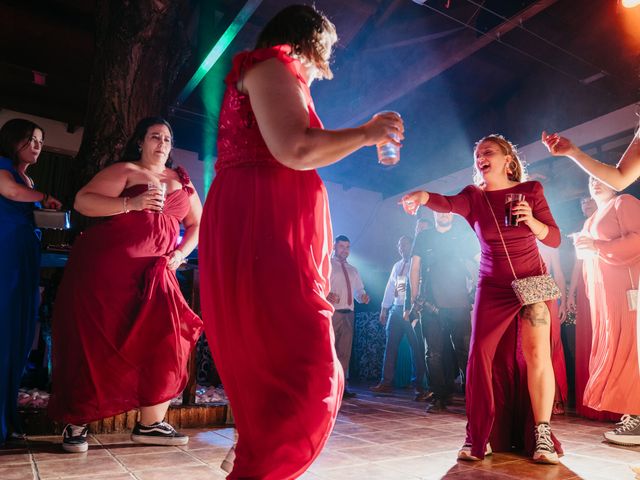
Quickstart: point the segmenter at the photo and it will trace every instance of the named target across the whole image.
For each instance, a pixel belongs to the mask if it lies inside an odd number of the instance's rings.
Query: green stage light
[[[178,96],[177,101],[178,105],[182,104],[191,94],[224,52],[253,13],[262,2],[262,0],[248,0],[244,6],[210,51],[187,84],[185,86]]]

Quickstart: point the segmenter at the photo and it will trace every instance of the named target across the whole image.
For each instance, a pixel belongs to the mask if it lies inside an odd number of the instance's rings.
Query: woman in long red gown
[[[76,239],[58,291],[54,309],[52,394],[49,406],[50,417],[67,423],[63,435],[63,447],[67,452],[87,451],[87,423],[140,407],[140,419],[131,435],[135,442],[165,445],[185,444],[189,438],[177,432],[163,420],[170,401],[183,390],[188,379],[186,363],[201,330],[201,321],[189,307],[180,291],[174,271],[197,245],[201,203],[185,170],[166,168],[172,145],[172,134],[169,124],[160,118],[146,118],[139,123],[123,154],[123,160],[100,171],[76,196],[75,208],[86,216],[105,217],[103,221],[87,229]],[[150,185],[166,185],[166,200],[159,189],[148,189]],[[180,222],[185,226],[184,237],[179,242]]]
[[[205,203],[199,251],[203,318],[213,356],[234,414],[238,438],[230,479],[288,480],[300,476],[320,452],[332,430],[343,391],[343,373],[335,353],[331,321],[333,309],[327,300],[332,236],[326,190],[314,168],[332,164],[361,147],[389,141],[392,134],[402,138],[402,120],[395,114],[381,114],[360,127],[336,131],[323,130],[308,88],[315,78],[331,78],[328,62],[336,36],[333,24],[311,6],[290,6],[278,13],[263,29],[255,50],[238,54],[226,79],[227,86],[220,115],[216,176]]]
[[[551,301],[522,307],[510,285],[514,278],[513,268],[519,279],[545,273],[535,239],[555,248],[560,245],[560,233],[546,202],[541,184],[537,182],[522,182],[523,171],[514,146],[500,135],[490,135],[476,143],[475,156],[476,185],[467,186],[459,195],[447,196],[419,191],[402,197],[403,205],[407,213],[414,214],[420,204],[437,211],[457,213],[466,219],[479,238],[482,252],[472,324],[472,333],[466,384],[467,438],[457,457],[463,460],[480,460],[493,451],[509,451],[515,448],[524,448],[538,463],[557,463],[560,446],[551,433],[549,424],[555,389],[554,373],[551,358]],[[518,218],[518,227],[499,227],[514,267],[510,267],[496,222],[502,223],[506,193],[521,193],[526,198],[513,209]]]
[[[604,433],[605,439],[612,443],[635,446],[640,445],[640,373],[637,348],[637,334],[636,311],[629,308],[627,293],[638,289],[637,280],[640,276],[640,200],[630,195],[616,195],[614,190],[592,176],[589,183],[590,193],[599,208],[585,223],[583,230],[574,240],[576,251],[583,258],[583,270],[587,295],[589,299],[593,334],[589,366],[589,379],[584,390],[584,404],[598,411],[604,410],[623,414],[622,422],[616,429]]]

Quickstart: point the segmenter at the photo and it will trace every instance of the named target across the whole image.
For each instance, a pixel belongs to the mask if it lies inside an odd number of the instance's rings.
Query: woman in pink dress
[[[551,356],[551,322],[550,311],[555,300],[533,304],[522,307],[511,286],[514,277],[523,278],[546,273],[535,239],[551,247],[559,247],[561,234],[550,212],[540,182],[523,182],[523,169],[514,146],[502,136],[491,135],[480,140],[474,149],[476,185],[468,185],[459,195],[447,196],[420,191],[404,196],[402,201],[406,212],[414,215],[420,204],[439,212],[452,212],[463,216],[474,230],[480,241],[482,254],[472,324],[472,336],[467,370],[466,405],[468,422],[466,440],[457,457],[462,460],[480,460],[493,451],[509,451],[515,448],[524,448],[538,463],[558,463],[559,444],[552,435],[549,423],[551,415],[555,389],[555,382]],[[502,221],[507,193],[524,195],[524,199],[512,209],[517,218],[517,227],[498,226]]]
[[[583,230],[574,240],[578,256],[583,258],[583,269],[587,295],[589,299],[593,336],[589,368],[589,380],[585,388],[584,405],[599,411],[605,410],[623,414],[622,421],[615,430],[603,433],[608,442],[624,445],[640,445],[640,372],[638,362],[636,312],[630,308],[627,292],[638,289],[637,280],[640,276],[640,200],[626,193],[617,197],[614,190],[592,176],[589,183],[590,192],[599,209],[585,223]]]
[[[204,207],[199,254],[203,319],[211,349],[234,415],[238,435],[234,465],[232,450],[223,466],[231,470],[228,479],[285,480],[299,477],[319,454],[333,428],[343,390],[343,373],[334,350],[331,320],[333,308],[328,301],[332,234],[326,190],[315,169],[338,161],[363,146],[392,141],[399,146],[403,128],[401,119],[395,114],[378,115],[360,127],[335,131],[323,130],[308,89],[313,79],[332,78],[328,60],[337,37],[332,23],[312,7],[296,5],[283,9],[267,24],[260,35],[255,50],[238,54],[226,79],[226,90],[220,114],[216,175]]]
[[[568,310],[575,311],[575,384],[576,413],[580,416],[597,421],[618,421],[622,415],[606,411],[600,411],[592,409],[584,404],[584,391],[589,378],[589,363],[593,336],[589,300],[586,295],[582,259],[576,259],[573,270],[567,298]],[[581,209],[587,220],[597,211],[597,205],[591,197],[586,197],[581,200]]]

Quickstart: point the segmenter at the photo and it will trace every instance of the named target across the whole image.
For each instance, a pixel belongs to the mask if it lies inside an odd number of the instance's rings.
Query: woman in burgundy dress
[[[360,127],[335,131],[324,130],[315,110],[308,85],[315,79],[332,78],[328,60],[337,37],[332,23],[312,7],[296,5],[283,9],[267,24],[260,35],[255,50],[238,54],[226,79],[226,90],[220,114],[216,175],[204,207],[199,254],[203,317],[213,356],[234,414],[238,436],[231,478],[285,480],[299,477],[319,454],[333,428],[343,390],[343,373],[335,353],[331,320],[333,308],[327,300],[332,236],[326,190],[315,169],[338,161],[363,146],[389,142],[391,134],[402,140],[402,120],[395,114],[379,114]],[[224,467],[231,468],[232,450]]]
[[[523,447],[538,463],[557,463],[560,446],[551,433],[549,422],[551,416],[555,387],[551,356],[550,311],[552,301],[522,307],[511,286],[514,277],[523,278],[546,273],[537,248],[536,239],[552,247],[560,246],[560,233],[546,202],[541,184],[537,182],[523,182],[523,169],[514,146],[500,135],[491,135],[480,140],[475,147],[476,185],[467,186],[459,195],[447,196],[420,191],[407,195],[402,199],[404,210],[413,215],[421,204],[436,211],[457,213],[466,219],[479,238],[482,252],[472,324],[472,335],[467,373],[466,404],[468,421],[466,441],[457,457],[464,460],[479,460],[492,451],[507,451]],[[524,199],[512,210],[517,216],[517,226],[505,227],[502,220],[506,193],[524,194]]]
[[[165,445],[187,444],[188,437],[177,432],[163,420],[171,399],[180,394],[188,378],[186,362],[201,329],[201,321],[189,307],[181,293],[175,274],[176,269],[197,245],[201,203],[187,174],[182,168],[172,169],[167,167],[173,139],[170,125],[162,118],[147,118],[139,122],[125,149],[122,160],[100,171],[76,196],[75,207],[82,214],[92,217],[105,217],[103,221],[89,228],[76,239],[59,288],[54,308],[52,396],[49,407],[50,417],[67,423],[63,435],[63,447],[67,452],[87,451],[87,423],[136,408],[140,408],[140,417],[131,437],[135,442]],[[183,238],[179,241],[180,223],[186,228]]]

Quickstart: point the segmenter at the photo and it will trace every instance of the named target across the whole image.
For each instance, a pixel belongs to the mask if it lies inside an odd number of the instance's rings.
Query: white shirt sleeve
[[[395,297],[395,292],[397,276],[398,264],[397,262],[393,267],[388,280],[385,290],[381,307],[383,308],[389,309],[393,304]]]

